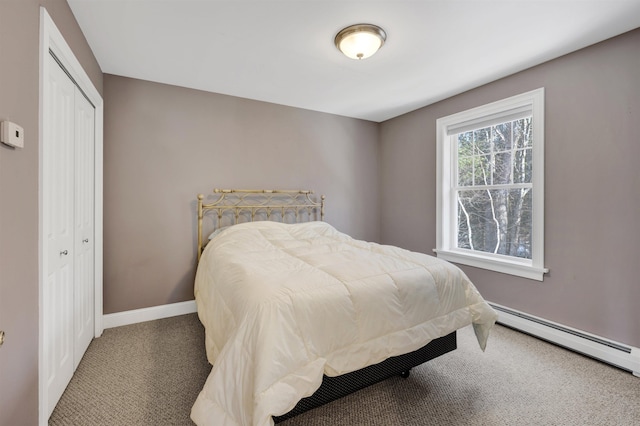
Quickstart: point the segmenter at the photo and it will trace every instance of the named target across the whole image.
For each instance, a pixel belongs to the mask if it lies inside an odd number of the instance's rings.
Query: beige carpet
[[[626,372],[565,350],[501,326],[495,326],[486,353],[480,352],[470,327],[459,331],[457,350],[412,370],[409,379],[393,378],[337,401],[281,423],[282,426],[395,425],[640,425],[640,379]],[[93,341],[49,421],[49,425],[191,425],[189,418],[190,409],[210,370],[203,350],[203,328],[193,314],[106,330],[102,337]]]

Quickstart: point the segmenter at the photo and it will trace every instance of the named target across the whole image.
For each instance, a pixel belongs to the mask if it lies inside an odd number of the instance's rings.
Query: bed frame
[[[203,193],[197,196],[198,233],[197,254],[198,262],[208,241],[205,236],[217,229],[238,223],[266,220],[290,223],[297,223],[315,220],[324,221],[324,213],[325,195],[320,196],[320,201],[315,200],[312,190],[250,190],[214,189],[215,199],[205,204]],[[335,400],[388,378],[399,375],[407,379],[412,368],[457,348],[456,331],[434,340],[414,352],[390,358],[377,364],[349,373],[334,377],[324,376],[321,386],[311,396],[304,398],[288,413],[273,417],[275,424]],[[204,223],[208,216],[212,216],[209,226]]]
[[[244,222],[251,222],[263,220],[292,223],[298,223],[307,221],[318,220],[324,221],[324,206],[325,196],[321,195],[319,203],[312,198],[313,191],[307,190],[254,190],[214,189],[213,193],[217,195],[217,199],[205,204],[203,194],[197,195],[198,234],[197,257],[199,262],[202,253],[208,241],[204,241],[205,231],[203,222],[208,211],[213,213],[213,225],[208,229],[212,231],[227,226]]]

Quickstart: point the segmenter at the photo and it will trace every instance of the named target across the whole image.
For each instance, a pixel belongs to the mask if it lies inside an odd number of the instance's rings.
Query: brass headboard
[[[287,217],[291,217],[293,223],[315,220],[324,221],[324,206],[325,196],[321,195],[319,203],[312,198],[313,191],[307,190],[252,190],[214,189],[214,194],[218,194],[218,198],[210,203],[204,204],[204,194],[197,195],[198,203],[197,213],[198,217],[198,236],[197,257],[199,262],[202,253],[208,241],[204,242],[203,233],[203,219],[208,211],[214,211],[214,230],[225,226],[225,219],[227,225],[262,220],[269,220],[280,219],[281,222],[285,222]]]

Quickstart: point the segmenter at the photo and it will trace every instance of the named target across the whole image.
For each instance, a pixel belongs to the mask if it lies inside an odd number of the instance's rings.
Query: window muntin
[[[437,121],[438,157],[438,185],[437,256],[451,261],[540,280],[546,270],[543,265],[544,157],[544,89],[534,91],[442,118]]]

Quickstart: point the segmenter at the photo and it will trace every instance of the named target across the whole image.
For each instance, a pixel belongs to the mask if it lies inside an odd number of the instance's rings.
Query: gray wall
[[[196,261],[196,231],[195,203],[197,193],[210,194],[213,188],[260,189],[311,189],[327,196],[326,220],[340,230],[362,239],[379,240],[378,189],[378,125],[371,122],[127,78],[107,74],[104,78],[105,103],[104,284],[104,313],[111,313],[193,299],[193,283]]]
[[[380,130],[380,176],[382,184],[381,241],[430,254],[436,243],[436,154],[435,123],[437,118],[541,87],[545,87],[545,264],[550,270],[543,283],[469,267],[462,267],[487,300],[640,348],[640,264],[638,252],[640,237],[640,143],[638,125],[640,120],[640,29],[639,29],[383,123]],[[407,207],[393,207],[402,203]]]
[[[102,94],[102,73],[66,2],[58,0],[0,0],[0,51],[2,55],[0,62],[0,120],[11,120],[24,127],[25,147],[18,151],[0,144],[0,328],[6,331],[6,343],[0,350],[0,425],[36,425],[38,417],[38,173],[39,150],[38,146],[39,118],[39,45],[40,5],[45,6],[61,32],[98,90]]]

